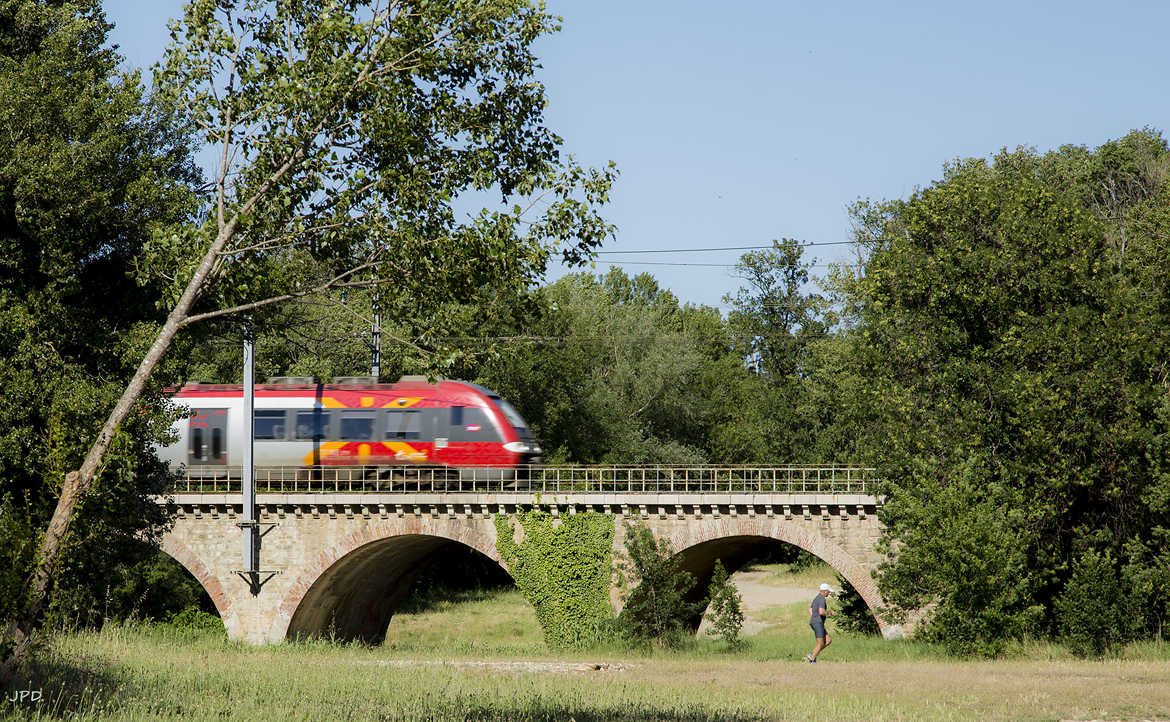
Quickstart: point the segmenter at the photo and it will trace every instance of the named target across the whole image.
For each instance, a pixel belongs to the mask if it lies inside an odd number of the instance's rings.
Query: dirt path
[[[756,613],[768,607],[804,601],[811,598],[815,593],[815,588],[776,586],[761,582],[771,573],[767,571],[747,571],[734,574],[731,580],[741,595],[743,602],[742,607],[745,617],[742,633],[746,636],[754,635],[771,625],[756,618]],[[700,627],[700,633],[705,632],[709,623],[705,619]]]

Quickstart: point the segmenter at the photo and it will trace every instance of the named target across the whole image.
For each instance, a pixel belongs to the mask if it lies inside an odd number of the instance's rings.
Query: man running
[[[826,583],[822,583],[817,594],[813,599],[810,605],[810,626],[813,630],[816,641],[810,654],[805,657],[809,663],[816,663],[818,654],[831,644],[831,637],[826,633],[825,624],[826,616],[831,616],[835,613],[827,608],[826,600],[832,591],[831,587]]]

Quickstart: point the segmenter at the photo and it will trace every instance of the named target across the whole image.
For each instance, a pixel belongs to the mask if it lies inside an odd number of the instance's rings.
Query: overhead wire
[[[686,262],[631,261],[617,260],[605,260],[604,263],[616,265],[641,265],[664,266],[718,267],[721,268],[735,268],[741,264],[729,264]],[[826,268],[830,267],[835,264],[799,264],[803,267]]]
[[[632,254],[710,252],[748,250],[772,250],[777,248],[773,245],[749,245],[747,246],[735,246],[692,248],[658,249],[614,250],[597,250],[596,254]],[[810,247],[845,245],[853,244],[853,241],[837,241],[833,242],[810,242],[798,244],[801,248]]]

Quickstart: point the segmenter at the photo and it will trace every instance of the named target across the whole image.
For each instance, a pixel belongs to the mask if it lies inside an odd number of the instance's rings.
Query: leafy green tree
[[[857,372],[866,382],[861,428],[886,487],[882,516],[892,554],[880,582],[887,599],[905,610],[931,604],[927,633],[965,651],[997,652],[1005,639],[1031,632],[1054,631],[1055,602],[1068,582],[1073,558],[1088,548],[1125,560],[1127,543],[1151,544],[1167,510],[1165,368],[1160,359],[1168,343],[1166,198],[1168,157],[1165,141],[1151,131],[1140,131],[1096,149],[1065,148],[1043,155],[1024,149],[948,165],[942,179],[902,201],[859,204],[854,215],[865,268],[862,273],[838,275]]]
[[[730,583],[728,574],[721,560],[716,560],[712,578],[708,590],[708,608],[704,615],[711,625],[708,633],[713,636],[719,636],[730,649],[740,648],[743,642],[740,636],[744,620],[742,608],[742,597],[737,588]]]
[[[190,191],[201,179],[191,162],[190,141],[179,119],[144,93],[137,74],[119,72],[120,58],[105,45],[108,28],[97,1],[39,2],[16,0],[0,4],[0,111],[7,129],[0,141],[0,387],[0,569],[0,620],[16,620],[26,602],[24,581],[32,568],[38,536],[49,517],[66,471],[76,468],[156,328],[158,314],[151,296],[162,292],[160,279],[138,287],[131,281],[152,224],[190,221],[198,205]],[[111,438],[110,450],[94,477],[103,494],[83,506],[66,542],[68,549],[51,611],[53,622],[91,622],[128,613],[138,600],[106,592],[134,576],[122,564],[152,556],[149,546],[130,543],[131,538],[155,539],[167,521],[166,510],[148,497],[162,489],[169,478],[148,449],[165,438],[171,418],[150,388],[133,415]],[[126,545],[126,559],[107,553],[111,539]],[[0,645],[0,656],[7,658],[14,632],[9,626]],[[162,368],[158,380],[170,379],[173,369]]]
[[[650,529],[642,525],[628,525],[625,530],[624,544],[625,555],[615,563],[615,567],[627,589],[627,597],[617,623],[629,639],[650,642],[669,647],[681,644],[687,636],[684,625],[702,610],[706,600],[701,603],[687,602],[687,596],[696,583],[695,577],[680,568],[678,559],[668,539],[656,539]]]
[[[810,342],[824,334],[831,324],[824,316],[826,310],[824,297],[805,290],[810,281],[810,263],[803,260],[803,247],[792,238],[772,241],[773,249],[744,253],[736,267],[737,275],[747,284],[733,296],[729,295],[724,300],[733,303],[728,322],[737,330],[747,355],[752,356],[760,372],[779,380],[807,373]]]
[[[771,249],[743,254],[736,269],[746,286],[723,300],[733,305],[726,323],[742,360],[746,358],[755,374],[745,380],[731,380],[739,399],[734,413],[720,424],[718,442],[721,454],[735,460],[760,462],[823,463],[839,459],[841,450],[818,440],[825,429],[834,428],[834,404],[825,404],[827,394],[819,391],[833,379],[824,380],[822,372],[827,360],[820,348],[831,342],[836,318],[826,298],[816,292],[809,273],[812,263],[803,259],[802,244],[792,239],[774,240]]]
[[[527,1],[380,3],[322,0],[270,5],[234,1],[192,0],[172,29],[172,43],[154,78],[159,97],[216,149],[219,161],[205,198],[208,212],[201,222],[157,222],[138,262],[140,284],[161,284],[157,308],[168,310],[162,325],[142,335],[140,363],[97,434],[79,468],[65,477],[61,495],[39,549],[26,608],[10,631],[24,651],[60,557],[63,538],[121,429],[180,330],[195,324],[337,289],[375,286],[394,290],[395,308],[431,309],[485,287],[522,287],[541,274],[551,253],[559,249],[567,262],[579,261],[612,230],[595,212],[605,202],[613,172],[583,169],[561,155],[559,138],[543,125],[544,88],[532,78],[538,65],[531,44],[558,28],[553,18]],[[460,221],[455,202],[483,200],[496,193],[500,204]]]
[[[511,321],[510,343],[466,365],[466,373],[511,399],[529,420],[552,460],[582,462],[690,464],[703,462],[716,417],[714,410],[721,401],[709,389],[718,385],[731,352],[716,310],[679,305],[676,296],[660,288],[648,273],[630,277],[615,268],[603,276],[571,275],[533,293],[531,306]],[[746,373],[731,363],[732,373]],[[494,342],[484,339],[485,349]]]
[[[1061,636],[1075,655],[1084,657],[1101,656],[1116,648],[1126,631],[1122,622],[1125,613],[1119,604],[1120,590],[1118,574],[1110,555],[1089,550],[1076,561],[1070,578],[1056,602],[1057,615]]]

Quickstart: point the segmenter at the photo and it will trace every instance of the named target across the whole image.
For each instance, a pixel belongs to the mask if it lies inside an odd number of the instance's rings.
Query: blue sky
[[[548,122],[582,163],[598,165],[614,159],[622,172],[606,215],[619,229],[605,250],[666,249],[661,255],[599,255],[597,271],[618,260],[666,263],[734,264],[739,252],[685,253],[676,249],[759,245],[781,236],[822,243],[849,239],[848,207],[855,199],[903,197],[939,177],[943,162],[1023,145],[1045,150],[1067,143],[1092,146],[1147,125],[1164,131],[1170,123],[1166,74],[1170,64],[1170,2],[896,2],[701,2],[652,0],[548,0],[548,10],[564,18],[563,31],[538,42],[549,99]],[[115,28],[112,38],[132,65],[146,68],[160,58],[168,39],[166,19],[179,13],[180,0],[108,0],[103,4]],[[649,271],[684,301],[723,306],[722,297],[740,285],[728,266],[622,265],[629,272]],[[809,249],[823,264],[847,257],[847,245]]]

